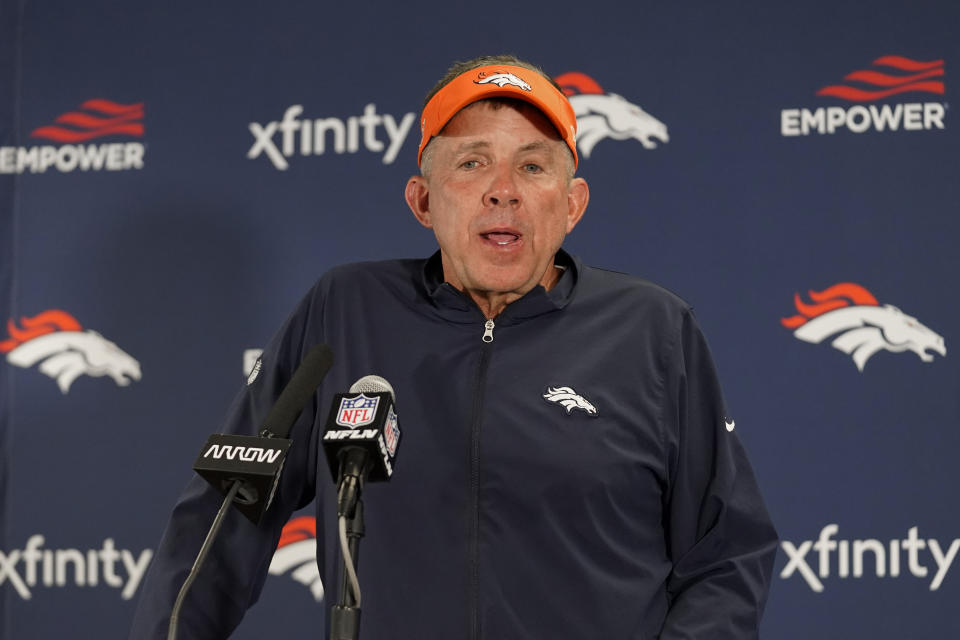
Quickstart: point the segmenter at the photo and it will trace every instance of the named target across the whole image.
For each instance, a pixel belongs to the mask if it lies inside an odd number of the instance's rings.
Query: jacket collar
[[[580,260],[560,248],[554,259],[554,263],[564,270],[555,286],[549,292],[541,285],[536,286],[521,298],[508,305],[496,320],[498,324],[504,325],[563,309],[573,297],[582,267]],[[457,323],[475,323],[484,320],[483,314],[471,298],[444,281],[441,256],[439,250],[424,262],[422,273],[422,286],[434,310],[443,318]]]

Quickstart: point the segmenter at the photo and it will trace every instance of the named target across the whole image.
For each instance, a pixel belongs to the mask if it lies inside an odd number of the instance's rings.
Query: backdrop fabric
[[[207,435],[214,433],[258,352],[320,273],[344,262],[430,255],[436,243],[402,202],[403,184],[415,172],[422,97],[453,61],[508,51],[535,62],[560,80],[579,117],[580,173],[592,186],[589,211],[564,246],[588,264],[647,277],[691,301],[711,346],[732,414],[782,539],[761,636],[779,640],[808,638],[941,639],[960,635],[960,513],[954,508],[960,446],[960,362],[952,349],[960,330],[960,215],[960,123],[953,114],[951,70],[960,58],[960,4],[945,1],[670,3],[560,2],[537,4],[251,2],[218,3],[0,0],[0,396],[0,639],[126,636],[139,588],[169,512]],[[310,520],[293,519],[260,599],[233,637],[263,638],[281,622],[288,637],[315,637],[323,628],[323,586],[309,570],[314,546]]]

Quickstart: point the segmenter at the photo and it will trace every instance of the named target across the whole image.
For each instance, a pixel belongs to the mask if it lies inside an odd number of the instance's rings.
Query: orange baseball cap
[[[522,67],[510,65],[490,65],[472,69],[456,77],[436,93],[425,106],[421,118],[422,139],[418,151],[418,166],[420,165],[424,148],[461,109],[479,100],[495,97],[504,97],[524,100],[539,109],[552,123],[573,154],[575,169],[578,163],[576,144],[577,120],[568,98],[548,80],[535,71]]]

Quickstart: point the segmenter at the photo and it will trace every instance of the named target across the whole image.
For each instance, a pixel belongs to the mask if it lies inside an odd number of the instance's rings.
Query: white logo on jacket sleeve
[[[590,415],[597,415],[597,409],[588,401],[582,396],[576,393],[573,388],[566,386],[559,387],[548,387],[542,397],[549,402],[557,403],[565,408],[568,415],[575,409],[579,409]]]
[[[257,378],[262,367],[262,360],[263,348],[253,348],[251,349],[245,349],[243,353],[243,374],[246,379],[248,385],[252,384]]]
[[[499,73],[483,77],[482,79],[474,81],[477,84],[495,84],[501,88],[507,85],[517,86],[525,91],[532,91],[532,87],[527,83],[517,76],[511,73]]]

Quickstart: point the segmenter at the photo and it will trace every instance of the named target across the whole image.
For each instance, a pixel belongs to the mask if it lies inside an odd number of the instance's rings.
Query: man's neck
[[[494,319],[510,304],[521,297],[522,295],[514,293],[501,294],[503,293],[481,292],[465,291],[477,305],[486,319]]]
[[[515,292],[472,291],[468,289],[463,291],[475,302],[487,319],[495,319],[510,304],[524,296],[529,290],[521,293]],[[531,288],[541,285],[548,291],[556,285],[562,273],[562,269],[552,264],[548,269],[545,278]]]

